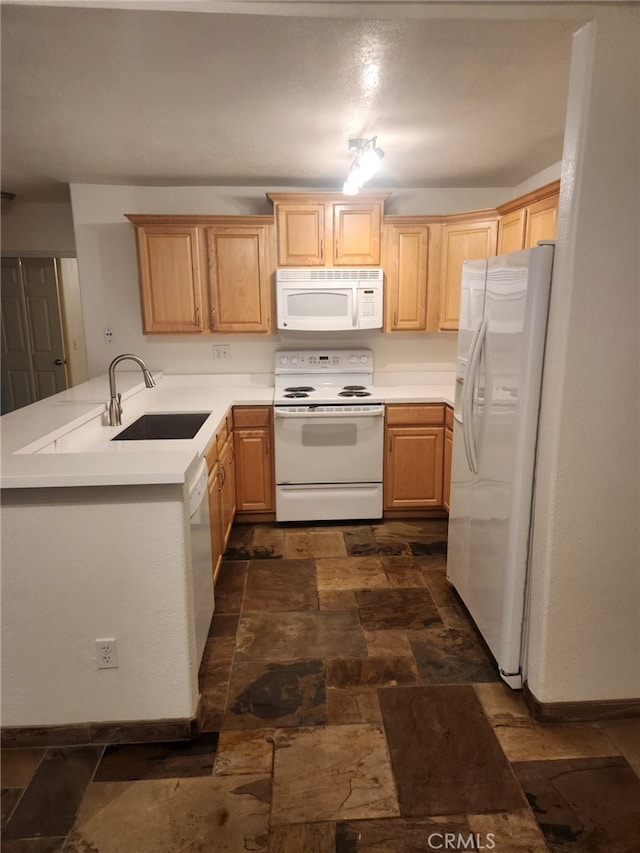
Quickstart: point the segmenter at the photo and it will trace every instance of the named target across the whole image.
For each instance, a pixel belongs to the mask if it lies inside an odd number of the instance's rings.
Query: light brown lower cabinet
[[[451,468],[452,464],[453,432],[453,411],[451,407],[447,406],[445,412],[444,450],[443,471],[443,506],[449,513],[450,503]]]
[[[233,429],[235,456],[237,513],[270,513],[275,511],[272,406],[257,406],[255,407],[233,407]]]
[[[222,476],[221,497],[221,523],[224,547],[227,546],[236,510],[235,456],[233,434],[230,432],[219,455],[219,464]]]
[[[384,510],[401,510],[440,509],[443,505],[444,415],[444,404],[390,404],[386,408],[384,475]]]
[[[212,566],[214,583],[219,572],[223,556],[230,534],[236,509],[235,464],[231,414],[229,412],[216,436],[210,444],[205,453],[208,470],[208,486],[212,555]]]
[[[208,486],[212,555],[212,568],[214,584],[220,570],[224,548],[224,538],[222,524],[222,476],[220,467],[217,458],[208,472]]]

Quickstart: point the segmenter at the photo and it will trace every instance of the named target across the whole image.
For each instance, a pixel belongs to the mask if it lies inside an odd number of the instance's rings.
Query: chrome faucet
[[[110,400],[108,409],[110,426],[120,426],[122,423],[121,416],[122,418],[121,394],[116,392],[115,375],[115,367],[122,361],[127,359],[132,360],[139,365],[142,371],[146,387],[150,388],[155,386],[155,382],[144,361],[138,356],[131,354],[121,354],[114,358],[110,365],[108,370],[110,393]]]

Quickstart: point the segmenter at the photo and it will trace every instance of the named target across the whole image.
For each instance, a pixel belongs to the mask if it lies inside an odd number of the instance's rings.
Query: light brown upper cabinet
[[[278,266],[286,267],[321,266],[378,266],[381,260],[381,231],[384,202],[389,194],[363,194],[353,201],[346,201],[344,195],[335,193],[270,193],[266,196],[273,202],[276,225]]]
[[[557,213],[559,197],[559,181],[555,181],[535,191],[497,208],[500,215],[498,234],[498,253],[502,254],[536,246],[539,240],[555,240],[557,227]]]
[[[439,329],[445,331],[458,329],[460,306],[462,267],[465,260],[486,258],[496,254],[498,223],[498,214],[492,210],[485,210],[445,217],[443,221],[440,288]]]
[[[248,332],[267,333],[271,328],[270,294],[272,266],[270,262],[270,239],[273,226],[269,223],[229,224],[223,222],[205,228],[208,259],[209,314],[209,326],[212,331],[224,333]]]
[[[196,226],[171,222],[160,224],[155,219],[139,225],[136,216],[127,216],[136,226],[136,232],[143,332],[147,334],[170,333],[202,333],[205,329],[200,245],[202,236]]]
[[[271,332],[271,285],[275,256],[273,218],[268,216],[238,216],[126,215],[136,227],[143,330],[145,334],[226,333],[250,332],[263,334]]]
[[[442,227],[438,218],[420,217],[387,216],[383,221],[382,265],[385,271],[385,308],[384,331],[438,331],[439,275],[439,259]]]

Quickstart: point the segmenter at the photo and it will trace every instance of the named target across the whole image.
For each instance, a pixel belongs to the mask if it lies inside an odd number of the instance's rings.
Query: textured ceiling
[[[375,135],[387,155],[372,188],[513,186],[561,159],[571,39],[575,25],[566,20],[378,19],[219,14],[167,11],[3,5],[2,10],[2,189],[17,193],[23,200],[53,200],[67,197],[68,183],[159,185],[244,185],[340,188],[350,161],[348,138]]]

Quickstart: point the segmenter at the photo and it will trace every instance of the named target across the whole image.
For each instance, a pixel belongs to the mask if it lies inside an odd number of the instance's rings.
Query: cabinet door
[[[451,472],[452,459],[453,431],[449,428],[445,428],[444,437],[444,454],[443,477],[443,506],[448,512],[450,505],[450,494]]]
[[[333,204],[333,234],[334,248],[333,259],[335,265],[363,266],[380,264],[381,248],[382,203],[377,202]]]
[[[442,266],[441,279],[440,318],[439,329],[444,330],[457,330],[459,323],[462,265],[465,260],[486,258],[495,254],[497,246],[497,219],[484,221],[446,223],[443,228]]]
[[[278,266],[318,266],[324,264],[325,236],[325,205],[321,203],[278,203],[275,208],[278,248]]]
[[[554,195],[530,205],[528,209],[527,223],[524,248],[535,247],[540,240],[555,240],[557,228],[557,212],[559,195]]]
[[[213,574],[214,584],[220,569],[224,547],[224,538],[222,524],[222,493],[223,483],[221,470],[216,460],[209,472],[208,479],[208,487],[210,518]]]
[[[385,257],[383,261],[386,277],[385,300],[385,331],[423,331],[427,329],[428,271],[429,229],[428,225],[411,224],[384,224],[384,235]]]
[[[504,215],[500,218],[498,226],[498,241],[497,254],[503,254],[524,249],[526,218],[526,209],[523,208]]]
[[[209,267],[210,309],[210,327],[212,331],[225,333],[242,332],[261,332],[266,333],[270,331],[270,293],[269,234],[267,226],[234,226],[230,225],[206,228]]]
[[[143,330],[144,334],[165,333],[199,333],[204,332],[198,228],[185,226],[145,226],[136,228],[141,295]]]
[[[236,473],[236,495],[238,511],[253,512],[272,511],[274,507],[274,488],[271,429],[242,429],[234,429],[234,438]]]
[[[223,538],[225,548],[228,541],[232,526],[236,509],[236,498],[235,469],[233,437],[229,436],[222,449],[219,460],[222,476],[221,503],[221,523]]]
[[[444,427],[393,427],[387,429],[386,442],[384,482],[384,503],[386,509],[441,507],[443,494],[443,457]]]

